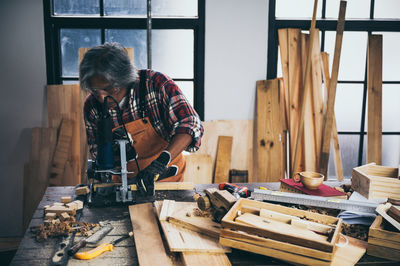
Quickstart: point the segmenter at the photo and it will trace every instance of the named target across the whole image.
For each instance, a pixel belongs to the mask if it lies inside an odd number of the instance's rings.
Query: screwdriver
[[[75,256],[77,259],[85,260],[89,260],[98,256],[107,251],[112,251],[115,245],[120,242],[128,238],[133,236],[133,232],[129,232],[129,234],[127,235],[125,235],[115,240],[111,241],[111,243],[104,243],[93,249],[86,252],[84,252],[76,253]]]

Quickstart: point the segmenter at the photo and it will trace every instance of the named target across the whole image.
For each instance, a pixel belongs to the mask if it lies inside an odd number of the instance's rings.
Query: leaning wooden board
[[[219,253],[223,253],[230,252],[230,249],[222,246],[213,238],[199,233],[168,222],[169,221],[160,221],[161,227],[162,228],[168,245],[171,252],[205,252],[214,254]],[[162,201],[156,201],[154,204],[159,216],[162,206]]]

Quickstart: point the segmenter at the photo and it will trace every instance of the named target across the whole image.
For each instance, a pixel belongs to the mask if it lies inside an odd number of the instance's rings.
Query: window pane
[[[340,59],[339,73],[338,80],[355,80],[360,81],[364,80],[365,72],[366,53],[367,43],[367,32],[344,32],[342,43],[342,47]],[[325,37],[326,35],[325,44],[325,51],[330,54],[330,70],[331,68],[334,55],[334,51],[336,36],[336,32],[327,31]]]
[[[62,76],[78,76],[78,52],[79,48],[87,48],[95,46],[101,44],[100,30],[94,29],[61,29],[60,32],[61,47],[62,69]]]
[[[64,80],[63,79],[62,84],[66,85],[71,84],[77,84],[80,82],[77,80]]]
[[[177,84],[189,102],[193,107],[194,105],[194,93],[193,82],[189,81],[176,81]]]
[[[383,136],[382,137],[382,165],[387,166],[395,167],[399,167],[400,163],[400,136],[398,135],[385,135]]]
[[[312,18],[313,12],[314,0],[279,0],[277,1],[276,2],[276,17],[289,18]],[[316,13],[317,18],[320,18],[322,13],[322,1],[318,1],[317,14]]]
[[[351,18],[361,18],[368,19],[370,16],[370,0],[350,0],[352,1],[347,1],[346,10],[346,16],[345,14],[346,19]],[[340,1],[333,0],[330,0],[326,1],[326,17],[329,18],[338,18],[339,11]]]
[[[152,37],[153,44],[152,51],[152,67],[153,69],[164,73],[173,78],[193,78],[194,54],[194,39],[193,30],[152,30]]]
[[[374,17],[375,18],[390,18],[399,19],[400,17],[400,1],[398,0],[375,0]]]
[[[358,158],[359,140],[360,140],[359,135],[339,135],[339,140],[340,152],[342,159],[343,175],[344,173],[345,178],[350,178],[352,174],[352,169],[357,166],[358,162]],[[334,165],[334,155],[332,146],[330,150],[330,155],[328,171],[328,179],[336,179],[336,173]]]
[[[134,52],[134,63],[138,69],[143,69],[147,68],[147,39],[146,30],[136,30],[114,29],[106,29],[105,34],[105,38],[107,42],[117,42],[125,47],[129,48],[133,48]]]
[[[165,17],[169,16],[178,17],[198,17],[197,11],[198,9],[197,4],[198,0],[183,0],[185,1],[179,0],[152,0],[152,16],[157,17]]]
[[[393,131],[400,132],[400,121],[399,117],[400,111],[400,105],[399,103],[400,99],[400,84],[383,84],[382,107],[382,131]]]
[[[400,43],[400,32],[373,32],[373,34],[383,34],[383,63],[383,77],[382,77],[384,81],[400,81],[400,69],[399,65],[400,59],[400,49],[399,51]]]
[[[99,15],[100,13],[99,0],[87,0],[83,1],[71,0],[54,0],[54,15]]]
[[[361,117],[363,89],[363,84],[341,84],[337,84],[337,88],[335,100],[335,113],[337,124],[338,131],[359,131],[361,123]]]
[[[104,12],[106,16],[146,16],[147,14],[147,1],[145,0],[104,0]]]

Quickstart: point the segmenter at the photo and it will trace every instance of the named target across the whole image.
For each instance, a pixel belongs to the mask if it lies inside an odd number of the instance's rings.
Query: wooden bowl
[[[307,188],[311,190],[315,190],[319,188],[319,186],[323,183],[324,179],[324,175],[321,174],[316,172],[308,171],[304,171],[306,172],[301,172],[297,174],[299,177],[300,178],[294,179],[296,182],[300,182]]]

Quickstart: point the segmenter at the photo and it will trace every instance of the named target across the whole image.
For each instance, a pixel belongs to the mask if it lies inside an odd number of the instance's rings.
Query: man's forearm
[[[179,155],[182,151],[186,149],[188,145],[192,142],[192,136],[188,134],[176,134],[172,139],[170,143],[166,149],[171,155],[171,160],[172,160]]]

